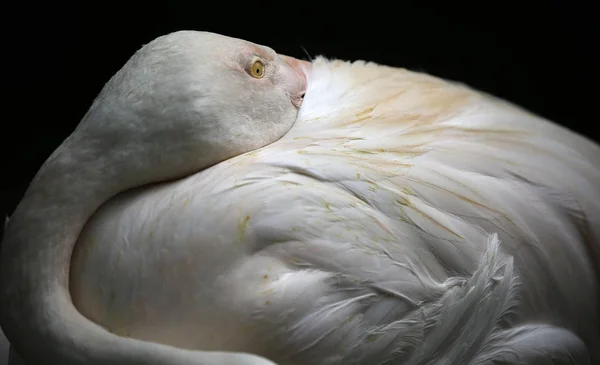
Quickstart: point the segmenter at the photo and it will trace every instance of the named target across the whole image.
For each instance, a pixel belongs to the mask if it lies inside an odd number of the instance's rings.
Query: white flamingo
[[[29,364],[311,364],[590,364],[600,362],[599,282],[600,208],[600,148],[591,141],[500,100],[432,76],[360,61],[352,63],[318,58],[312,65],[277,55],[266,47],[209,33],[179,32],[159,38],[143,48],[109,81],[78,128],[44,164],[9,222],[1,253],[1,323],[10,341]],[[307,78],[308,90],[298,113]]]

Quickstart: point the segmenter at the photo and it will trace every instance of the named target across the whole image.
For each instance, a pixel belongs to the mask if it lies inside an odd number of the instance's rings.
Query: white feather
[[[352,63],[316,59],[299,120],[283,139],[264,148],[233,158],[188,178],[123,194],[103,207],[88,224],[79,241],[72,263],[72,296],[81,313],[118,334],[193,349],[215,349],[258,353],[282,364],[485,364],[498,362],[540,364],[556,356],[566,365],[600,361],[600,335],[598,278],[589,249],[600,245],[600,147],[583,138],[515,107],[465,87],[422,74],[359,61]]]

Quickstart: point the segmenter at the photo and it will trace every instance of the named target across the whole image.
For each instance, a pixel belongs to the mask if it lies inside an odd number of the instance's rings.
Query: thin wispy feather
[[[305,47],[301,45],[300,47],[305,54],[307,56],[308,60],[312,62],[313,60],[313,58],[309,53]]]

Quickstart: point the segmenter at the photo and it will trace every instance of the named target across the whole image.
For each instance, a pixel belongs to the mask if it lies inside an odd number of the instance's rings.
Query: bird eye
[[[265,66],[263,62],[257,60],[253,63],[251,68],[250,71],[251,76],[258,79],[262,78],[264,75],[265,70]]]

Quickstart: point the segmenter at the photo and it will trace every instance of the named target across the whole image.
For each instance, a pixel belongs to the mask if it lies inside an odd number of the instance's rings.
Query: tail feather
[[[367,329],[363,332],[365,339],[349,350],[349,359],[368,359],[373,364],[398,364],[403,363],[421,365],[438,364],[442,359],[453,364],[467,364],[479,355],[483,346],[510,324],[513,311],[518,302],[518,295],[519,282],[513,266],[513,258],[501,252],[499,238],[494,234],[488,238],[487,251],[482,257],[478,267],[470,277],[449,277],[443,285],[447,288],[442,294],[430,301],[420,303],[419,308],[401,319],[385,325]]]
[[[535,365],[590,365],[591,361],[585,345],[578,337],[568,330],[547,325],[539,325],[529,324],[495,333],[479,354],[469,365],[506,364]]]
[[[519,284],[513,266],[513,258],[501,252],[499,238],[494,234],[489,237],[487,250],[482,259],[477,269],[470,278],[465,279],[452,287],[436,301],[425,306],[426,330],[423,343],[413,355],[413,361],[417,364],[431,364],[442,359],[447,359],[455,363],[466,363],[476,355],[484,342],[500,329],[517,303],[517,291]]]

